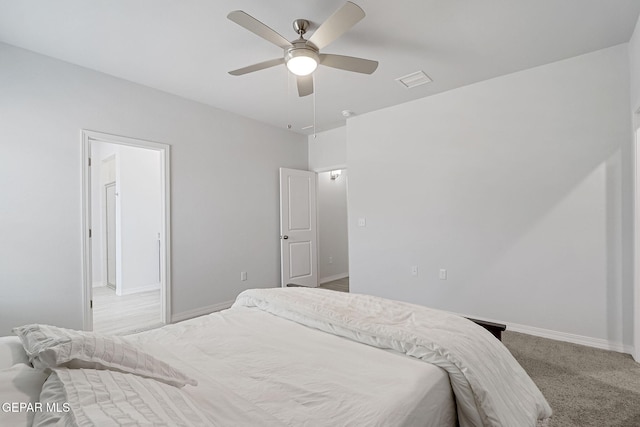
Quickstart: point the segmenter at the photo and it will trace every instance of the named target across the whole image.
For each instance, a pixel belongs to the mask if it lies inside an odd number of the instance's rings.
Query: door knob
[[[282,239],[286,240],[286,239],[290,238],[286,235],[285,235],[281,237],[283,238]]]

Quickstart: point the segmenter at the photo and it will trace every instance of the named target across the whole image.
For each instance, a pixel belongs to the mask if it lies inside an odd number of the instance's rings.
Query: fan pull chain
[[[316,139],[316,94],[317,90],[316,79],[316,73],[313,73],[312,76],[314,89],[313,92],[313,132],[314,130],[313,138]]]
[[[286,75],[287,95],[287,129],[290,130],[292,129],[291,118],[291,100],[290,91],[291,83],[290,85],[291,78],[290,74],[288,70],[285,71]]]

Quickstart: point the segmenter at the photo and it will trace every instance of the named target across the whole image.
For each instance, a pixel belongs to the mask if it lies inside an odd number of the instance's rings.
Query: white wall
[[[93,160],[92,175],[92,219],[94,231],[92,241],[92,273],[94,286],[106,286],[106,275],[103,270],[106,266],[104,259],[105,211],[105,196],[102,163],[104,159],[115,155],[116,163],[116,174],[117,214],[116,227],[120,232],[116,243],[117,273],[117,281],[116,294],[123,295],[159,288],[159,265],[157,236],[161,228],[161,194],[160,155],[158,151],[108,143],[93,142],[91,147]]]
[[[640,109],[640,17],[639,17],[633,34],[629,42],[630,73],[630,81],[631,103],[632,111],[635,112]],[[640,120],[636,116],[636,126],[640,128]]]
[[[25,323],[42,322],[75,328],[82,328],[81,194],[81,128],[170,144],[172,175],[172,310],[173,314],[188,313],[233,300],[241,290],[251,287],[266,287],[279,285],[278,167],[306,169],[308,165],[307,138],[207,106],[0,43],[0,193],[3,197],[0,213],[0,335],[9,333],[11,327]],[[248,281],[240,282],[240,271],[248,271]]]
[[[318,262],[319,282],[323,283],[348,276],[348,257],[347,202],[347,178],[348,172],[345,168],[336,180],[330,180],[330,172],[319,173],[317,179],[318,241],[318,250],[319,258]]]
[[[346,159],[347,143],[345,126],[308,136],[309,156],[309,170],[321,171],[318,175],[318,248],[319,258],[318,262],[319,282],[322,283],[348,276],[348,238],[347,225],[347,170],[343,171],[343,175],[336,181],[330,181],[329,172],[323,172],[331,169],[344,168],[347,164]],[[331,256],[332,263],[328,262]]]
[[[121,241],[119,258],[121,275],[116,289],[119,296],[158,288],[160,283],[159,272],[159,259],[158,236],[161,230],[161,160],[159,151],[122,145],[118,147],[118,177],[116,183],[116,189],[120,214],[120,237]]]
[[[626,45],[619,46],[498,78],[350,119],[347,125],[347,163],[349,167],[349,217],[350,285],[353,292],[369,293],[409,301],[451,311],[581,337],[621,349],[628,348],[632,340],[632,289],[628,280],[623,280],[624,234],[630,231],[626,222],[628,204],[622,202],[622,180],[628,179],[622,154],[631,144],[629,112],[629,65]],[[440,267],[448,269],[447,281],[437,279]],[[366,227],[357,227],[357,218],[366,217]],[[418,277],[411,276],[411,265],[419,266]]]
[[[639,17],[633,34],[629,42],[630,86],[631,115],[633,119],[633,125],[636,135],[640,135],[640,99],[640,17]],[[625,270],[626,276],[631,278],[635,285],[634,292],[634,305],[635,315],[633,323],[634,327],[634,358],[640,362],[640,277],[634,277],[634,261],[640,263],[639,259],[640,255],[634,250],[633,233],[628,233],[627,244],[629,256],[626,257],[627,263],[630,267]],[[640,214],[639,209],[634,206],[635,199],[631,195],[637,196],[640,190],[638,164],[639,152],[637,143],[640,142],[640,137],[636,136],[635,148],[624,153],[629,160],[630,165],[628,174],[635,183],[631,182],[629,186],[623,189],[624,194],[630,194],[628,204],[630,213],[628,221],[634,227]],[[631,228],[635,233],[635,240],[640,243],[640,230],[636,228]]]
[[[315,136],[311,134],[308,138],[309,162],[309,170],[319,171],[320,170],[326,170],[330,168],[342,167],[346,165],[346,127],[344,126],[323,132],[319,132]]]

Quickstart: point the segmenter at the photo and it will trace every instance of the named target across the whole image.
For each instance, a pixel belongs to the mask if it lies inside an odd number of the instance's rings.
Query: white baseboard
[[[506,330],[509,331],[517,332],[549,339],[577,344],[595,348],[629,354],[633,354],[634,348],[631,346],[613,342],[607,340],[551,330],[519,324],[506,322],[499,320],[467,315],[458,313],[450,312],[450,313],[465,317],[506,325]]]
[[[319,284],[322,284],[341,279],[349,277],[348,271],[347,273],[343,273],[330,276],[319,279]]]
[[[509,323],[506,330],[523,333],[544,338],[567,342],[591,347],[623,353],[632,354],[633,352],[633,347],[631,346],[613,342],[603,339],[590,337],[540,328],[524,325]]]
[[[171,323],[175,323],[215,312],[227,309],[235,302],[232,300],[216,304],[191,310],[184,312],[171,315]]]
[[[143,292],[149,291],[156,290],[160,289],[160,283],[154,283],[156,284],[152,284],[138,287],[129,289],[125,290],[127,291],[123,291],[121,290],[119,294],[116,292],[118,296],[122,296],[127,295]]]

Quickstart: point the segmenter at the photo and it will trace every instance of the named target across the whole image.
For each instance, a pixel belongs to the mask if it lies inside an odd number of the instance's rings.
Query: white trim
[[[88,141],[88,137],[82,132],[82,191],[81,195],[82,199],[82,228],[81,232],[82,242],[82,251],[81,258],[83,267],[82,280],[83,330],[93,330],[93,318],[91,309],[92,289],[92,258],[91,241],[89,237],[89,230],[92,228],[91,223],[91,207],[90,168],[88,162],[90,155],[90,145]]]
[[[630,354],[633,350],[633,347],[619,343],[612,342],[607,340],[562,332],[545,329],[523,325],[510,323],[511,324],[507,324],[507,331],[518,332],[549,339],[577,344],[595,348]]]
[[[632,185],[633,197],[633,249],[632,253],[633,261],[633,276],[634,292],[633,317],[634,321],[633,326],[633,350],[631,353],[635,361],[640,362],[640,261],[639,259],[640,251],[640,175],[639,171],[640,165],[640,160],[638,157],[640,153],[638,145],[640,142],[640,125],[633,130],[633,142],[632,146],[633,164],[633,181]]]
[[[108,242],[107,244],[108,239],[103,239],[102,245],[103,255],[101,262],[102,262],[103,282],[104,286],[108,286],[108,259]],[[101,194],[100,196],[104,202],[106,200],[107,186],[112,183],[103,183],[101,179],[99,187]],[[105,233],[108,228],[107,223],[107,216],[105,212],[101,212],[102,217],[103,221],[101,223],[102,228],[101,233]],[[102,158],[102,163],[100,166],[102,169],[102,165],[106,160],[113,158],[114,162],[114,169],[118,161],[117,158],[116,153],[115,153],[103,159]],[[115,179],[113,183],[115,186]]]
[[[341,279],[349,277],[349,274],[347,273],[341,273],[339,274],[334,275],[326,277],[325,277],[319,280],[319,283],[322,284],[327,283],[332,281]]]
[[[157,150],[160,154],[162,172],[161,185],[161,193],[163,209],[163,214],[161,220],[161,239],[162,244],[161,271],[164,273],[161,278],[161,321],[166,324],[171,322],[171,269],[170,194],[170,145],[166,144],[114,135],[87,130],[81,130],[82,150],[82,229],[83,251],[82,255],[83,271],[83,287],[82,291],[83,309],[83,329],[88,330],[93,330],[93,319],[90,303],[92,296],[92,270],[91,241],[89,237],[89,231],[92,227],[91,220],[91,179],[90,169],[88,164],[91,153],[91,141],[110,143]]]
[[[158,290],[162,287],[160,283],[154,283],[156,284],[152,284],[138,287],[130,289],[128,289],[125,291],[121,291],[121,293],[117,296],[122,296],[129,295],[137,293],[145,292],[149,291]]]
[[[525,325],[515,323],[511,323],[499,320],[462,314],[453,312],[449,313],[464,317],[471,318],[483,321],[497,323],[506,325],[506,331],[517,332],[548,339],[582,345],[590,347],[629,354],[633,353],[633,346],[625,345],[621,343],[612,342],[607,340],[552,330]]]
[[[173,315],[171,320],[173,324],[174,323],[205,315],[224,310],[229,308],[235,302],[233,300],[220,303],[207,306],[191,310]]]

